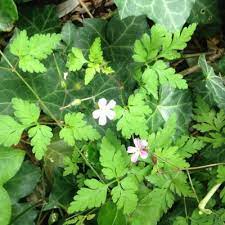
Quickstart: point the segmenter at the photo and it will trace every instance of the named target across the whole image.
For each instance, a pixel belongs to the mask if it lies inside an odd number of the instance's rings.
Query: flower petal
[[[93,111],[92,115],[94,119],[98,119],[101,115],[102,111],[100,109],[96,109],[98,110]]]
[[[106,125],[107,121],[106,115],[105,114],[101,114],[99,118],[99,125],[103,126]]]
[[[141,140],[141,143],[142,147],[147,147],[148,146],[148,142],[145,140]]]
[[[132,154],[131,159],[131,161],[135,163],[136,162],[137,162],[139,156],[139,152],[135,152],[137,153]]]
[[[144,150],[141,150],[140,155],[140,156],[142,159],[146,159],[148,156],[148,152]]]
[[[99,98],[98,105],[100,109],[101,109],[105,108],[107,104],[107,100],[105,98],[101,98],[100,100]]]
[[[127,148],[127,152],[130,153],[134,153],[138,151],[138,149],[132,146],[130,146]]]
[[[133,140],[135,147],[140,149],[141,147],[141,140],[138,138],[134,138]]]
[[[110,110],[107,110],[106,112],[106,116],[111,120],[113,120],[115,116],[116,115],[114,111]]]
[[[116,105],[116,101],[112,100],[111,99],[107,105],[107,108],[110,109],[114,108]]]

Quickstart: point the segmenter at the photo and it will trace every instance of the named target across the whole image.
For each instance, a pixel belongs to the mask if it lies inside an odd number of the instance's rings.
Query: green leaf
[[[169,170],[160,175],[158,173],[152,174],[146,178],[152,184],[153,184],[159,188],[164,188],[168,189],[175,194],[186,197],[193,197],[193,194],[189,185],[187,181],[188,178],[186,174],[183,172],[182,171],[174,172],[174,170]]]
[[[217,103],[220,108],[225,110],[225,104],[224,100],[225,96],[225,89],[224,82],[222,77],[216,75],[212,67],[208,65],[204,54],[199,57],[199,59],[198,63],[202,70],[203,74],[205,78],[205,83],[204,81],[205,86],[210,93],[211,93],[213,97],[215,102]]]
[[[116,107],[116,111],[117,119],[119,119],[118,123],[117,124],[117,129],[118,131],[122,130],[122,135],[126,138],[130,138],[133,134],[138,135],[142,137],[146,137],[148,128],[147,123],[146,117],[151,111],[149,107],[146,103],[145,101],[146,95],[141,92],[137,92],[137,93],[130,96],[128,100],[128,106],[123,108],[119,106]]]
[[[184,160],[181,156],[178,151],[178,147],[177,146],[173,146],[171,147],[170,147],[162,149],[156,149],[155,152],[156,156],[160,159],[164,159],[162,160],[158,160],[156,167],[155,166],[156,171],[161,168],[167,169],[165,168],[180,169],[187,168],[189,167],[189,163]],[[167,163],[168,162],[170,163]]]
[[[17,203],[12,206],[12,225],[22,225],[20,224],[27,225],[35,225],[35,220],[38,214],[38,212],[33,206],[31,203]]]
[[[98,220],[98,225],[127,225],[127,222],[125,217],[120,210],[117,209],[116,205],[109,201],[107,203],[100,208],[98,215],[97,222]]]
[[[0,186],[0,197],[1,201],[0,206],[0,216],[1,214],[0,220],[0,224],[3,225],[8,225],[10,221],[11,215],[11,202],[9,196],[7,192],[4,188]]]
[[[136,192],[137,192],[138,188],[138,184],[137,180],[135,176],[129,175],[121,181],[118,185],[119,186],[114,187],[111,192],[113,202],[116,203],[118,209],[123,209],[124,214],[128,214],[132,213],[135,209],[137,205],[138,200]]]
[[[71,157],[73,150],[73,148],[69,146],[62,140],[53,140],[47,148],[47,150],[44,156],[44,168],[46,176],[51,180],[52,179],[54,174],[53,173],[55,169],[59,167],[63,168],[64,166],[64,158],[67,157]],[[73,165],[74,167],[74,164]]]
[[[171,115],[175,114],[176,115],[177,123],[176,125],[177,133],[187,133],[187,130],[189,126],[189,122],[191,121],[192,111],[192,103],[191,99],[190,92],[185,90],[177,90],[167,86],[163,86],[160,88],[159,95],[159,100],[156,100],[152,98],[149,99],[149,105],[153,112],[152,114],[149,114],[147,119],[149,127],[152,132],[157,132],[158,128],[163,126],[165,122],[169,119]]]
[[[67,64],[66,65],[69,69],[69,71],[79,71],[86,62],[87,62],[83,55],[82,51],[80,51],[82,50],[78,48],[74,48],[73,46],[72,51],[68,56]]]
[[[175,200],[173,195],[169,190],[165,189],[154,188],[147,196],[146,196],[139,202],[137,207],[135,211],[132,216],[132,225],[138,225],[142,224],[149,225],[156,225],[157,223],[160,219],[164,212],[165,213],[172,206]],[[154,215],[150,217],[149,215]]]
[[[99,37],[101,38],[102,47],[107,61],[116,62],[131,61],[131,57],[133,49],[133,45],[136,39],[138,38],[146,31],[147,27],[146,18],[144,17],[131,17],[121,20],[117,14],[111,18],[109,22],[104,20],[96,19],[83,19],[83,28],[73,26],[71,23],[69,27],[68,25],[64,25],[67,26],[67,32],[63,32],[62,39],[70,46],[82,49],[85,56],[88,55],[89,48],[96,38]],[[67,36],[70,31],[70,37]]]
[[[23,151],[14,149],[12,148],[4,147],[0,147],[0,185],[2,185],[4,184],[14,176],[16,176],[15,175],[19,169],[23,161],[25,153]]]
[[[225,182],[225,167],[223,166],[219,166],[217,170],[217,181],[218,183],[222,183]]]
[[[25,161],[16,175],[5,184],[4,186],[8,193],[12,202],[12,204],[14,204],[19,201],[19,199],[23,198],[31,194],[34,189],[39,181],[41,176],[41,173],[40,168],[37,167],[27,161]]]
[[[192,24],[187,27],[183,28],[182,31],[177,31],[173,33],[167,31],[165,27],[158,24],[151,26],[151,37],[146,32],[140,40],[136,40],[134,46],[134,52],[133,59],[137,62],[148,63],[152,61],[156,61],[157,59],[164,58],[168,60],[176,59],[181,57],[180,51],[187,47],[187,43],[191,38],[196,28],[196,24]]]
[[[31,139],[31,144],[33,147],[32,151],[35,153],[35,157],[39,160],[41,160],[47,150],[47,147],[50,143],[52,136],[53,138],[52,130],[51,128],[45,125],[38,125],[29,129],[28,134]]]
[[[102,140],[100,151],[100,162],[103,168],[102,171],[104,175],[107,179],[119,178],[125,175],[127,171],[128,161],[128,159],[124,154],[126,151],[125,147],[121,145],[120,141],[117,138],[109,129],[106,133],[106,135]]]
[[[148,140],[149,146],[150,144],[150,149],[153,151],[158,148],[169,147],[172,143],[174,135],[175,137],[176,129],[176,122],[177,122],[175,114],[173,114],[166,122],[163,129],[159,129],[157,133],[153,133],[149,136]]]
[[[177,147],[178,145],[179,149],[178,151],[181,156],[181,157],[185,158],[189,158],[193,156],[192,155],[196,153],[204,147],[205,145],[202,141],[194,137],[182,136],[181,138],[177,140],[176,145]]]
[[[107,188],[108,186],[107,185],[100,182],[95,179],[88,179],[90,180],[85,180],[85,185],[89,188],[82,188],[78,191],[76,197],[75,195],[74,200],[75,201],[71,202],[69,209],[68,207],[68,212],[71,213],[78,212],[76,211],[81,211],[95,207],[100,207],[106,200]]]
[[[35,7],[31,4],[24,4],[20,6],[18,10],[19,12],[19,20],[17,23],[17,27],[21,30],[26,29],[29,35],[33,35],[39,33],[54,33],[59,31],[61,27],[60,21],[58,17],[57,12],[56,5],[39,5]]]
[[[62,208],[62,205],[65,209],[66,208],[68,207],[71,200],[74,195],[75,190],[74,187],[74,180],[73,176],[63,176],[62,169],[56,168],[54,172],[54,176],[53,177],[54,179],[50,194],[48,198],[48,200],[45,206],[44,205],[44,210],[48,210],[58,208]]]
[[[12,101],[12,107],[15,109],[14,114],[19,121],[23,124],[26,125],[30,125],[37,122],[39,118],[40,114],[40,109],[33,103],[28,102],[30,101],[25,101],[21,99],[15,98],[13,98]]]
[[[90,49],[89,58],[90,62],[97,64],[102,64],[104,59],[103,58],[103,54],[101,46],[101,40],[100,38],[96,38],[92,45]]]
[[[22,125],[16,122],[12,117],[5,115],[0,115],[0,144],[4,146],[10,146],[18,144],[18,142],[19,142],[24,129],[26,128]]]
[[[146,15],[152,20],[156,23],[162,24],[170,30],[175,31],[179,29],[183,26],[190,14],[194,1],[192,0],[178,0],[180,1],[174,0],[159,0],[161,1],[153,0],[141,0],[138,2],[134,0],[127,1],[119,0],[115,0],[115,2],[119,10],[119,11],[121,18],[124,18],[130,16]]]
[[[95,68],[87,68],[85,72],[85,85],[89,84],[90,82],[94,77],[96,73],[96,72]]]
[[[84,119],[84,114],[80,113],[70,113],[65,115],[65,122],[66,126],[60,130],[60,138],[64,139],[65,142],[72,146],[74,145],[76,140],[96,140],[100,138],[100,136],[98,132],[90,125],[87,125],[87,123]]]
[[[8,32],[13,28],[13,24],[18,18],[18,14],[16,5],[13,0],[5,0],[0,2],[0,31],[3,31]]]
[[[175,222],[174,220],[173,225],[188,225],[187,219],[183,217],[179,216],[178,215],[175,219]]]
[[[220,16],[219,3],[217,0],[195,0],[195,3],[193,7],[189,18],[188,19],[188,23],[192,23],[194,22],[200,24],[217,24],[221,22]]]
[[[28,38],[26,30],[22,31],[15,37],[10,45],[10,52],[15,55],[19,57],[19,67],[25,72],[27,71],[31,73],[36,72],[45,72],[46,70],[45,66],[40,62],[40,60],[48,58],[46,57],[51,54],[56,47],[59,42],[60,42],[61,38],[62,37],[58,34],[36,34],[29,39]]]
[[[157,100],[158,98],[158,88],[159,84],[164,85],[166,84],[174,88],[183,89],[187,89],[188,87],[186,82],[180,74],[176,74],[175,70],[172,68],[168,68],[168,67],[164,61],[158,60],[154,65],[148,68],[144,71],[142,79],[148,92],[153,95]]]

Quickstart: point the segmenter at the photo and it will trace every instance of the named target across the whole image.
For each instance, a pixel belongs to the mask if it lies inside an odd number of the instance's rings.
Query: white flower
[[[68,72],[64,72],[63,74],[64,80],[66,80],[68,75]]]
[[[116,102],[114,100],[110,100],[108,104],[107,105],[107,100],[104,98],[100,98],[98,102],[99,109],[95,110],[92,114],[94,119],[99,119],[98,124],[104,126],[107,122],[107,117],[109,120],[113,120],[115,116],[115,112],[112,109],[116,106]]]

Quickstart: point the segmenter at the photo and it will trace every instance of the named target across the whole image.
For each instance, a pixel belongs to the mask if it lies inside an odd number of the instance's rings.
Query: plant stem
[[[215,193],[218,190],[222,183],[220,183],[215,185],[214,185],[207,194],[200,202],[198,206],[198,207],[200,210],[200,214],[204,213],[207,214],[211,214],[212,212],[210,209],[206,209],[205,207],[206,205]]]

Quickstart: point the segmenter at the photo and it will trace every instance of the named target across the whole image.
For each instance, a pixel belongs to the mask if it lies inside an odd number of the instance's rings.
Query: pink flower
[[[131,159],[131,161],[135,163],[136,162],[137,162],[139,155],[142,159],[146,159],[148,156],[147,148],[148,144],[146,140],[143,140],[136,138],[133,140],[135,147],[131,146],[128,147],[127,152],[132,154]]]
[[[110,100],[108,104],[107,105],[107,100],[104,98],[100,98],[98,102],[99,109],[95,110],[92,114],[93,118],[95,119],[99,119],[98,124],[104,126],[107,122],[107,117],[109,120],[113,120],[115,116],[115,112],[112,109],[116,106],[116,102],[114,100]]]

